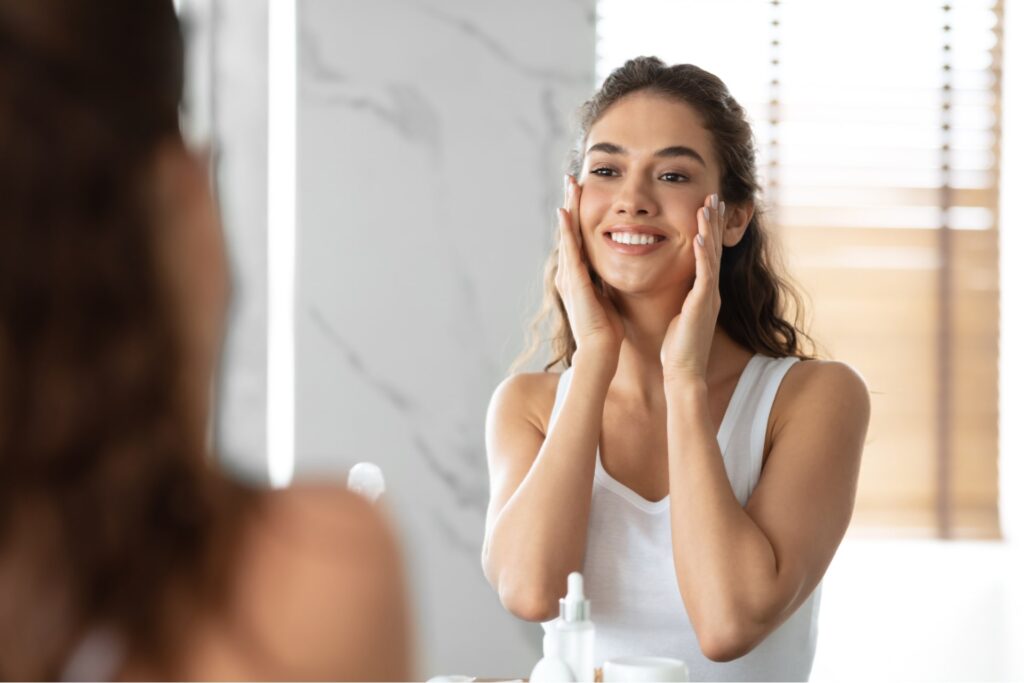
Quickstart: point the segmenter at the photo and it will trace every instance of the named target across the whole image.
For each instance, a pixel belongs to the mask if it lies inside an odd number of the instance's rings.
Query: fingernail
[[[721,217],[724,217],[726,212],[726,205],[724,201],[719,205],[719,213]]]
[[[704,239],[702,235],[698,233],[696,237],[696,241],[699,246],[703,247],[704,245]]]
[[[710,211],[708,207],[703,207],[703,211],[704,217],[706,221],[710,221]]]
[[[563,176],[563,190],[567,193],[569,188],[570,180],[570,176],[567,174]]]
[[[717,210],[719,207],[719,199],[717,193],[716,193],[712,195],[711,200],[711,208]]]

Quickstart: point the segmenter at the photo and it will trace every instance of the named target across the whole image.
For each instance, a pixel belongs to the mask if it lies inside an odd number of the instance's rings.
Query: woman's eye
[[[591,170],[591,174],[604,177],[611,177],[615,175],[615,170],[607,167],[599,167]]]
[[[661,178],[667,181],[675,183],[687,182],[690,179],[686,176],[678,173],[666,173],[662,174]]]

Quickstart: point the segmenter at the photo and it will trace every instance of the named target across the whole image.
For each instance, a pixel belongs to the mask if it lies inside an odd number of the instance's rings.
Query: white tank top
[[[595,666],[602,666],[607,659],[624,656],[663,656],[681,659],[688,665],[692,681],[807,681],[815,652],[820,584],[805,603],[751,652],[731,662],[716,663],[703,656],[679,592],[673,558],[668,497],[652,503],[606,473],[598,451],[583,571],[586,593],[591,602],[591,618],[595,624]],[[745,506],[760,476],[769,414],[780,383],[797,358],[774,359],[756,354],[741,373],[717,436],[731,486],[739,502]],[[572,372],[571,367],[560,377],[550,425],[561,408]]]

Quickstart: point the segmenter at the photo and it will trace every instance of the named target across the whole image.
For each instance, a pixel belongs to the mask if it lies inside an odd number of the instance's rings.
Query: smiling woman
[[[552,357],[545,370],[562,364],[566,371],[514,374],[495,391],[486,424],[491,491],[482,559],[486,575],[509,612],[539,622],[552,617],[567,574],[581,569],[587,580],[597,632],[594,664],[626,654],[684,658],[695,680],[806,680],[814,657],[819,583],[849,523],[869,410],[866,388],[855,370],[809,357],[787,286],[774,266],[758,204],[752,133],[742,110],[718,78],[692,65],[667,66],[656,58],[637,58],[614,72],[582,110],[580,135],[559,217],[559,240],[547,272],[547,300],[541,316],[553,319]]]

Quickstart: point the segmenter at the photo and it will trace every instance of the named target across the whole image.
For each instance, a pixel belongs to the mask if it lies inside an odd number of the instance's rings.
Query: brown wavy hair
[[[31,0],[0,0],[0,311],[0,679],[58,679],[84,636],[99,631],[115,633],[127,655],[173,675],[182,622],[200,605],[214,608],[225,591],[231,542],[247,494],[212,471],[205,454],[205,429],[186,402],[182,333],[155,248],[152,176],[156,148],[169,140],[180,142],[178,111],[183,79],[183,41],[171,0]]]
[[[581,106],[578,116],[578,135],[567,170],[576,177],[582,170],[584,143],[594,123],[613,105],[631,93],[648,92],[684,102],[696,110],[713,139],[715,152],[722,168],[721,199],[730,204],[754,203],[755,210],[741,242],[723,250],[719,286],[722,304],[717,322],[730,337],[751,351],[773,357],[794,356],[812,358],[814,343],[803,330],[804,306],[797,289],[788,278],[770,239],[759,198],[753,133],[744,111],[718,77],[689,63],[669,66],[656,57],[639,57],[628,61],[609,75],[595,95]],[[541,345],[542,329],[547,327],[551,353],[544,371],[557,366],[570,367],[576,347],[565,308],[555,286],[558,252],[557,241],[545,264],[543,304],[529,327],[527,347],[513,365],[513,371],[535,356]],[[598,275],[590,273],[596,285],[602,286]]]

